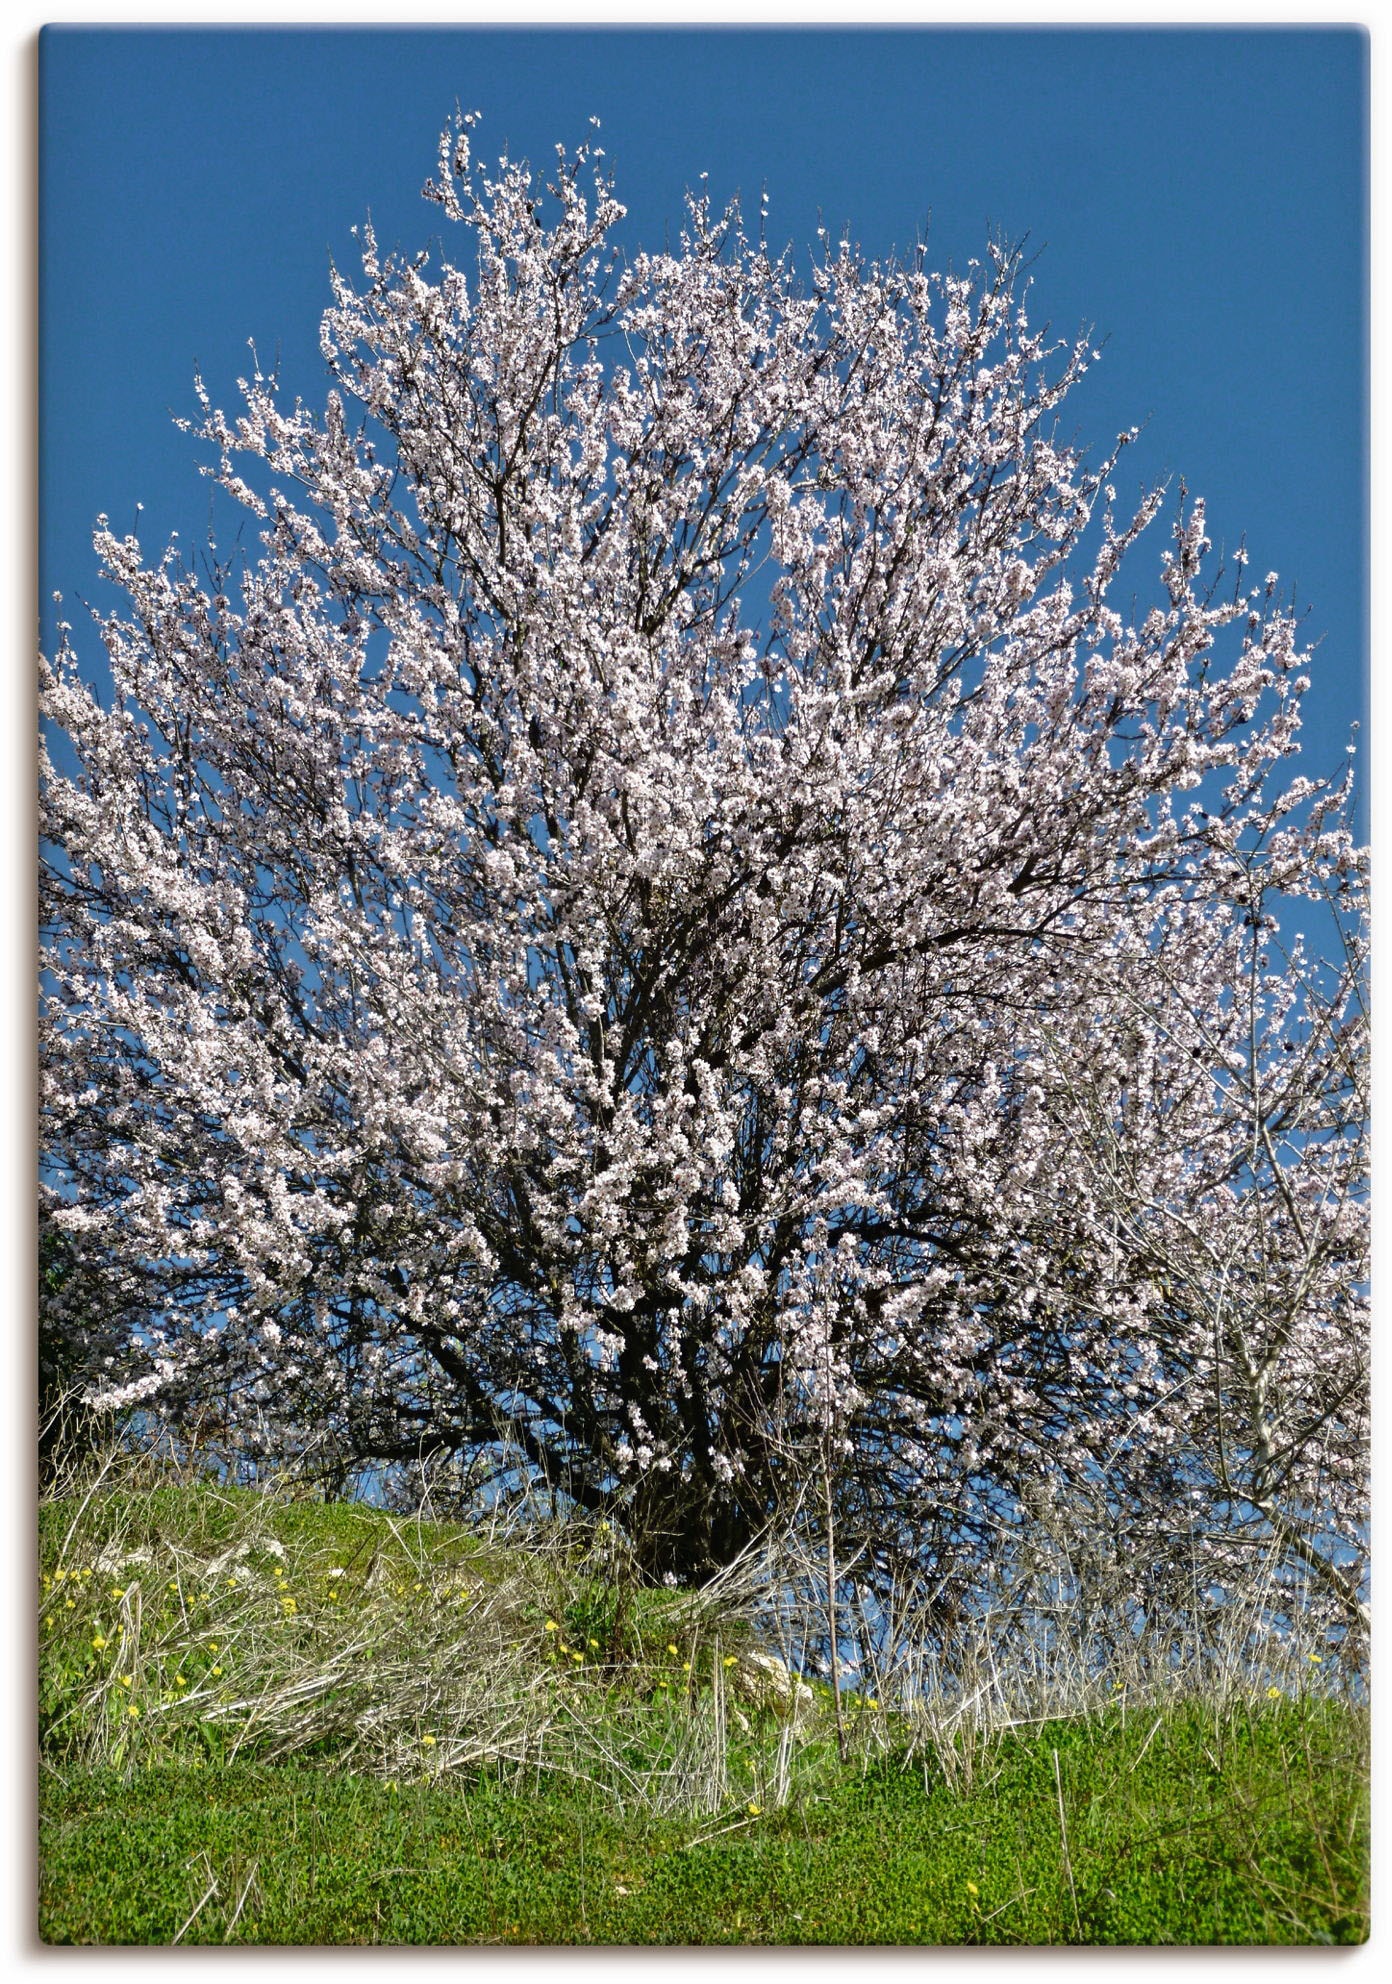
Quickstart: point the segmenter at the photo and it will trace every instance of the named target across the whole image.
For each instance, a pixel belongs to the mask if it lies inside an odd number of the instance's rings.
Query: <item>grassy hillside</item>
[[[1367,1716],[1327,1686],[1317,1657],[1247,1689],[1142,1688],[1135,1676],[1102,1678],[1071,1714],[1000,1725],[866,1692],[845,1695],[840,1746],[826,1686],[802,1687],[757,1651],[752,1622],[732,1600],[630,1588],[617,1540],[600,1530],[537,1542],[265,1494],[171,1485],[58,1499],[43,1508],[41,1544],[41,1934],[51,1942],[425,1943],[1336,1943],[1362,1940],[1367,1928]]]

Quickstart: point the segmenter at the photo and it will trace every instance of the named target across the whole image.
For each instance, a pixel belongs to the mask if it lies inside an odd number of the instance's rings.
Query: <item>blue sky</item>
[[[1066,335],[1090,325],[1105,354],[1070,406],[1077,435],[1100,446],[1135,422],[1145,429],[1129,460],[1130,482],[1180,478],[1205,498],[1216,543],[1246,537],[1254,570],[1294,583],[1319,646],[1303,770],[1332,769],[1364,704],[1366,643],[1366,38],[1356,29],[742,30],[47,30],[41,43],[41,590],[94,598],[93,519],[106,511],[156,550],[175,528],[191,550],[206,531],[209,494],[170,416],[192,412],[194,366],[230,411],[252,338],[264,363],[278,353],[287,390],[322,398],[317,331],[330,257],[353,269],[352,227],[370,211],[384,243],[415,249],[437,235],[441,217],[418,197],[454,102],[482,111],[481,150],[545,160],[557,143],[578,144],[598,114],[632,246],[657,244],[680,225],[682,193],[705,170],[714,195],[769,193],[771,237],[805,250],[821,217],[875,254],[908,246],[926,225],[932,265],[966,261],[993,234],[1027,238],[1036,255],[1031,314]],[[1140,561],[1148,581],[1162,546],[1158,527]]]

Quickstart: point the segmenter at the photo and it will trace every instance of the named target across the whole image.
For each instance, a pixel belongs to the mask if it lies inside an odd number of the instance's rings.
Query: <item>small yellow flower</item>
[[[75,1602],[69,1597],[65,1602],[65,1609],[75,1609]]]
[[[56,1582],[61,1583],[65,1581],[68,1574],[66,1570],[60,1569],[56,1574]]]
[[[588,1639],[588,1647],[593,1650],[598,1650],[599,1646],[599,1641],[592,1637]]]
[[[426,1733],[422,1735],[421,1740],[422,1745],[426,1747],[434,1746],[436,1739],[433,1734]]]
[[[1268,1687],[1266,1693],[1268,1699],[1278,1699],[1282,1698],[1283,1692],[1279,1687],[1273,1685]]]
[[[554,1619],[548,1618],[545,1622],[544,1629],[548,1634],[553,1634],[559,1631],[557,1623]]]
[[[682,1671],[686,1674],[690,1674],[691,1670],[691,1664],[689,1661],[683,1663],[683,1667]]]
[[[133,1703],[128,1706],[127,1715],[131,1718],[138,1718],[141,1712],[138,1705]]]
[[[866,1706],[871,1710],[878,1710],[879,1704],[877,1697],[869,1697]]]
[[[724,1657],[723,1665],[727,1670],[737,1664],[737,1657],[733,1655]]]
[[[119,1684],[128,1689],[133,1686],[133,1675],[123,1675],[119,1677]]]
[[[234,1576],[229,1576],[226,1582],[228,1588],[235,1589],[239,1580]]]
[[[751,1816],[758,1816],[761,1811],[761,1807],[757,1802],[751,1801],[748,1805],[747,1810]]]
[[[1315,1664],[1323,1664],[1323,1656],[1313,1653],[1308,1656],[1311,1662]]]
[[[978,1886],[975,1882],[968,1880],[965,1885],[968,1892],[974,1897],[979,1895],[980,1891]]]
[[[212,1667],[211,1672],[213,1678],[221,1678],[225,1670],[219,1665]]]
[[[219,1643],[210,1640],[209,1645],[209,1651],[215,1655],[219,1650]]]
[[[286,1574],[283,1568],[278,1565],[274,1567],[273,1576],[278,1580],[283,1580]]]
[[[582,1665],[584,1657],[583,1653],[579,1651],[574,1651],[571,1656],[574,1662]]]
[[[111,1590],[111,1598],[119,1600],[125,1596],[125,1592],[124,1588],[114,1586]]]
[[[184,1688],[188,1685],[186,1677],[181,1674],[176,1676],[174,1684],[176,1688]]]
[[[167,1588],[170,1592],[177,1593],[179,1589],[177,1581],[169,1581]]]
[[[98,1635],[92,1639],[91,1644],[92,1648],[99,1652],[105,1650],[108,1643],[105,1637]]]
[[[669,1642],[666,1648],[667,1653],[673,1657],[677,1657],[679,1653],[678,1647],[673,1643]]]

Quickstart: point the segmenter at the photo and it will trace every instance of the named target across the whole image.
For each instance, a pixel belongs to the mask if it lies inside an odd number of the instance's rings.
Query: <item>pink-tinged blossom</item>
[[[1160,1527],[1197,1491],[1185,1549],[1265,1542],[1345,1595],[1356,1588],[1364,1425],[1358,940],[1331,973],[1280,955],[1267,928],[1283,897],[1332,898],[1356,933],[1362,868],[1329,788],[1287,778],[1310,661],[1273,591],[1215,586],[1203,504],[1175,502],[1154,596],[1137,596],[1163,493],[1116,514],[1113,453],[1093,466],[1060,439],[1062,403],[1095,354],[1030,329],[1008,252],[950,279],[825,243],[807,286],[701,193],[673,253],[618,255],[619,206],[595,153],[479,174],[465,123],[445,136],[431,197],[472,250],[466,267],[386,257],[364,227],[360,285],[337,272],[320,339],[332,384],[321,416],[254,376],[233,419],[197,385],[211,474],[261,531],[246,565],[206,576],[100,527],[102,569],[130,604],[100,624],[113,694],[88,687],[65,629],[42,692],[78,770],[46,765],[44,1106],[53,1224],[147,1308],[140,1352],[108,1399],[211,1412],[244,1451],[319,1446],[347,1462],[500,1454],[588,1510],[621,1506],[652,1574],[698,1576],[740,1550],[810,1466],[832,1467],[847,1529],[890,1560],[969,1565],[1013,1516],[1085,1492]]]

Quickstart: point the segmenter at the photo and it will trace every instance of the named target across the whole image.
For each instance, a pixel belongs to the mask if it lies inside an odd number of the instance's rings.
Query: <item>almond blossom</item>
[[[997,247],[954,276],[825,242],[807,278],[702,193],[669,253],[620,253],[622,211],[597,150],[480,170],[467,117],[446,133],[429,197],[466,247],[458,262],[384,255],[366,227],[358,279],[336,274],[320,337],[330,388],[317,412],[255,373],[230,416],[202,388],[192,430],[252,549],[201,571],[101,525],[95,548],[125,607],[100,621],[109,690],[63,632],[41,692],[67,755],[44,766],[44,1134],[52,1225],[144,1304],[143,1322],[95,1396],[170,1416],[214,1412],[239,1452],[526,1472],[570,1508],[621,1515],[651,1576],[697,1578],[735,1557],[816,1464],[833,1467],[841,1523],[875,1564],[969,1565],[1015,1522],[1084,1490],[1163,1526],[1184,1497],[1187,1536],[1250,1537],[1355,1589],[1362,1464],[1361,856],[1342,822],[1343,790],[1289,778],[1311,660],[1278,593],[1214,571],[1202,503],[1157,492],[1118,515],[1112,486],[1127,434],[1090,466],[1059,415],[1094,352],[1031,327],[1019,256]],[[1333,902],[1352,949],[1326,974],[1270,939],[1271,917],[1301,897]]]

